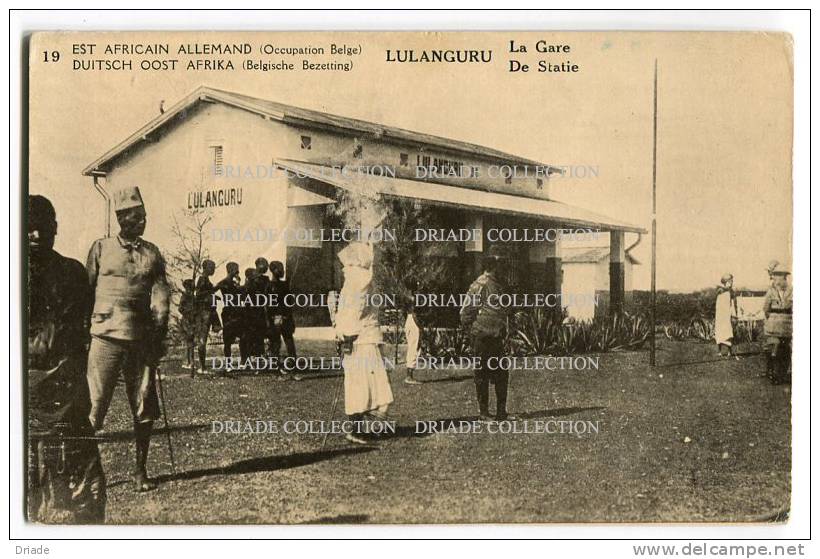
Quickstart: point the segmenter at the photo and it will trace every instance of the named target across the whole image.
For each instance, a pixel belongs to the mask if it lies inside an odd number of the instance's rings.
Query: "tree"
[[[379,293],[393,296],[400,310],[405,309],[407,303],[413,300],[416,293],[436,291],[446,287],[456,276],[453,272],[453,259],[436,256],[440,247],[435,244],[416,241],[415,230],[432,227],[439,217],[433,207],[411,200],[389,199],[377,194],[352,193],[345,191],[333,211],[344,227],[366,231],[367,227],[379,226],[385,231],[374,245],[374,282]]]
[[[179,297],[183,290],[182,283],[184,279],[191,279],[195,286],[203,261],[209,259],[205,228],[213,219],[210,213],[202,209],[192,209],[172,214],[173,224],[171,228],[171,234],[176,242],[166,258],[166,266],[173,297],[173,309],[178,309],[179,303]],[[170,334],[175,341],[180,342],[183,334],[180,321],[180,316],[178,312],[173,312],[171,321]]]

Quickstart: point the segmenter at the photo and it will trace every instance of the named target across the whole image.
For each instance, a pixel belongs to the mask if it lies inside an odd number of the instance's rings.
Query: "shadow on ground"
[[[167,427],[155,427],[152,433],[153,437],[161,436],[167,433],[178,433],[202,431],[207,431],[212,426],[209,424],[192,424]],[[134,434],[133,430],[125,430],[121,431],[105,432],[96,438],[101,444],[126,441],[130,441],[134,439]]]
[[[345,448],[293,454],[280,456],[270,456],[239,461],[227,466],[192,470],[177,473],[158,476],[155,481],[162,483],[184,480],[190,480],[219,475],[235,475],[284,470],[301,467],[329,460],[348,455],[356,455],[373,451],[375,447],[358,447],[356,448]]]
[[[323,517],[309,521],[304,522],[301,524],[359,524],[366,523],[369,519],[369,515],[357,514],[345,514],[329,517]]]

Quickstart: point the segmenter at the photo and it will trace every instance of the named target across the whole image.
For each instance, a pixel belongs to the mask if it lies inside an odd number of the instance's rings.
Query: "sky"
[[[657,277],[659,289],[688,290],[714,286],[725,272],[734,274],[736,286],[759,287],[766,284],[766,264],[773,259],[791,263],[792,211],[791,155],[793,80],[791,46],[788,36],[762,33],[554,33],[545,31],[476,33],[201,33],[41,34],[33,36],[31,48],[29,134],[29,190],[52,198],[58,212],[59,230],[56,248],[65,255],[83,260],[92,241],[104,234],[104,206],[82,169],[155,116],[162,99],[168,107],[202,84],[290,104],[480,144],[542,162],[567,167],[569,176],[551,181],[553,198],[650,229],[651,223],[653,68],[658,63],[657,201]],[[170,43],[172,59],[179,44],[229,42],[287,46],[344,44],[361,47],[362,54],[342,58],[353,61],[352,72],[187,71],[74,71],[72,45],[128,43]],[[385,62],[387,49],[493,49],[493,63],[486,65],[402,64]],[[565,58],[580,67],[577,73],[508,72],[512,57],[535,66],[540,59],[561,63]],[[642,264],[635,269],[634,287],[649,288],[651,239],[646,234],[632,253]],[[534,52],[537,40],[570,46],[570,52],[552,56]],[[232,57],[238,67],[245,58],[292,61],[299,66],[301,57],[254,55]],[[509,53],[510,40],[528,46],[529,53]],[[44,52],[61,52],[60,62],[44,62]]]

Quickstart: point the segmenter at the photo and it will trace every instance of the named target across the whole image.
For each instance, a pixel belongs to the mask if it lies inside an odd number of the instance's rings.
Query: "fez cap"
[[[139,189],[136,185],[132,187],[127,187],[114,192],[113,194],[114,208],[115,211],[119,211],[137,207],[143,207],[144,205]]]

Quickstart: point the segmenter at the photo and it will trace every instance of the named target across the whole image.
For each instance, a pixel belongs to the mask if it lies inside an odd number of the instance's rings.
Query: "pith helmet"
[[[769,271],[770,275],[789,275],[790,273],[788,267],[781,263],[777,263],[774,267],[770,267]]]
[[[144,206],[140,191],[136,185],[132,187],[127,187],[114,192],[113,197],[114,210],[119,211],[136,207],[140,207]]]

